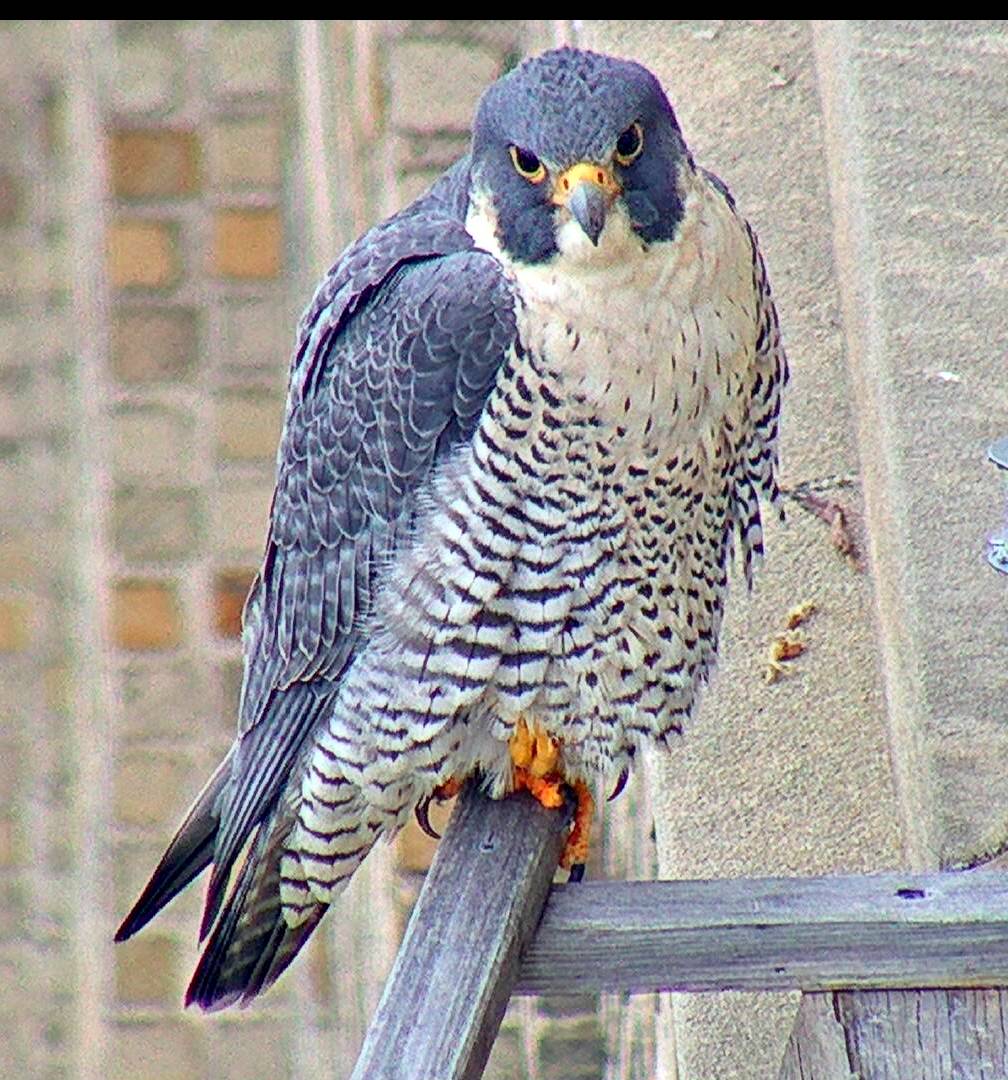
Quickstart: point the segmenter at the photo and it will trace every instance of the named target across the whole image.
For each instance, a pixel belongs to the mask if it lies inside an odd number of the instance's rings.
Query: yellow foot
[[[559,758],[559,744],[542,731],[536,731],[528,727],[524,719],[519,719],[516,725],[514,734],[509,743],[510,754],[516,769],[525,769],[534,777],[543,778],[555,773]]]
[[[565,803],[564,787],[568,785],[559,769],[560,744],[543,732],[530,728],[523,719],[519,719],[509,743],[510,756],[514,765],[513,776],[513,791],[528,790],[545,808],[558,809]],[[594,801],[586,785],[580,780],[572,785],[577,799],[577,805],[573,826],[561,857],[561,866],[566,869],[587,859],[591,819],[594,809]]]

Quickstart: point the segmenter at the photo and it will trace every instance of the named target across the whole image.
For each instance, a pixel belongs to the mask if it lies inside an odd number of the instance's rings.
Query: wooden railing
[[[463,792],[427,878],[353,1075],[354,1080],[445,1080],[480,1077],[511,994],[799,989],[805,991],[779,1080],[952,1080],[1008,1078],[1008,989],[1008,967],[1008,875],[998,871],[662,882],[603,882],[550,886],[565,832],[564,814],[544,810],[525,794],[493,802],[471,787]]]

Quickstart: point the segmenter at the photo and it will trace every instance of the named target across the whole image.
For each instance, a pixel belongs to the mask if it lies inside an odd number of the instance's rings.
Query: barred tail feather
[[[245,1004],[275,982],[295,957],[329,906],[307,898],[293,927],[285,916],[281,892],[281,862],[292,822],[289,817],[281,821],[274,818],[260,826],[233,887],[210,934],[186,994],[186,1006],[195,1003],[205,1010],[217,1010],[237,1002]]]

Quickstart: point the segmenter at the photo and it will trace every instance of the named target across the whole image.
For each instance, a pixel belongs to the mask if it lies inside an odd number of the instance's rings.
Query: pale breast
[[[686,721],[715,655],[724,599],[733,496],[745,467],[745,386],[757,334],[752,253],[742,224],[722,196],[697,177],[676,239],[644,250],[619,214],[613,214],[597,248],[547,268],[511,268],[521,299],[519,345],[502,368],[473,439],[436,475],[414,537],[391,568],[372,615],[368,646],[345,677],[327,731],[331,751],[375,803],[401,779],[403,754],[435,783],[447,778],[460,760],[480,763],[499,793],[511,779],[507,741],[519,716],[541,724],[562,740],[566,774],[587,777],[618,772],[640,744],[667,741]]]
[[[614,771],[641,742],[668,737],[682,728],[714,657],[724,600],[731,493],[739,466],[728,435],[741,411],[745,369],[752,360],[756,330],[751,255],[742,226],[719,194],[700,189],[688,201],[680,239],[643,251],[628,229],[603,234],[599,255],[578,264],[514,270],[523,302],[519,323],[531,381],[550,404],[545,411],[530,410],[520,439],[533,447],[544,432],[551,449],[551,473],[535,473],[536,461],[549,455],[541,447],[514,476],[515,483],[547,506],[541,529],[529,528],[516,555],[514,575],[490,606],[517,628],[487,703],[503,738],[516,717],[531,711],[568,746],[566,766],[572,773]],[[512,439],[511,452],[520,463],[513,424],[490,425],[494,445]],[[504,386],[502,409],[512,400]]]

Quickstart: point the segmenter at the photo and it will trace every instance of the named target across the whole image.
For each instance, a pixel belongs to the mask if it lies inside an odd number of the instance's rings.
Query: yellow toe
[[[524,720],[519,719],[515,726],[514,733],[509,741],[510,756],[515,767],[521,769],[528,768],[533,759],[535,751],[535,740]]]
[[[533,758],[529,766],[530,771],[534,777],[545,777],[556,770],[559,757],[559,748],[557,743],[543,732],[539,731],[535,736],[535,742]]]

